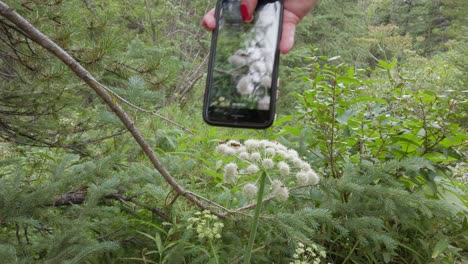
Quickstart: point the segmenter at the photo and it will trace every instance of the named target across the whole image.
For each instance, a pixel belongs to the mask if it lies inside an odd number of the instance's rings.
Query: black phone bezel
[[[280,51],[279,50],[279,44],[282,32],[283,10],[283,0],[263,1],[259,1],[257,6],[268,3],[279,2],[281,6],[278,28],[278,32],[272,76],[272,80],[270,100],[270,106],[269,110],[245,109],[214,107],[209,107],[210,99],[210,95],[213,79],[213,69],[216,52],[219,28],[219,18],[223,0],[219,0],[216,5],[215,18],[216,16],[216,27],[212,34],[211,45],[208,66],[208,70],[204,97],[203,116],[204,121],[210,125],[219,126],[241,128],[245,128],[264,129],[269,127],[273,124],[275,117],[277,88],[278,84],[279,62]]]

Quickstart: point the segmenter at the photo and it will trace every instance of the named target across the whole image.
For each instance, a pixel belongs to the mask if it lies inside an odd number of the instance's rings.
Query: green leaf
[[[446,239],[442,239],[438,241],[438,242],[434,248],[432,255],[433,260],[434,259],[438,257],[448,246],[449,244],[447,240]]]
[[[381,60],[380,60],[378,64],[378,66],[380,66],[382,68],[389,70],[396,66],[397,61],[393,61],[389,63],[385,61]]]
[[[334,61],[341,58],[341,56],[333,56],[335,57],[328,58],[327,62],[328,61],[329,62]]]
[[[344,124],[344,125],[348,124],[348,122],[349,118],[355,114],[355,110],[351,109],[347,109],[343,114],[336,118],[336,119],[340,124]]]
[[[156,233],[155,241],[157,248],[160,253],[162,253],[163,249],[163,246],[160,234],[158,233]]]
[[[346,85],[349,84],[359,84],[361,83],[358,79],[350,77],[342,76],[341,76],[337,78],[337,82],[340,83],[342,83]]]

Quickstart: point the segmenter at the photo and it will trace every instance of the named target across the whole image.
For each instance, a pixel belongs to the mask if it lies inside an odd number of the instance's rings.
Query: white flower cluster
[[[221,232],[224,226],[224,223],[217,221],[220,219],[216,216],[211,214],[207,209],[202,212],[196,212],[195,215],[197,216],[188,219],[189,224],[186,229],[192,229],[196,231],[200,239],[206,238],[209,239],[217,239],[221,238]]]
[[[283,185],[283,181],[288,177],[295,177],[296,186],[302,186],[317,185],[320,180],[317,174],[308,163],[301,159],[296,151],[288,148],[277,142],[273,142],[265,140],[258,140],[248,139],[243,144],[237,141],[231,140],[225,143],[219,144],[216,148],[217,153],[224,156],[230,156],[235,157],[236,162],[230,162],[224,166],[224,182],[230,184],[236,184],[241,177],[256,174],[262,170],[268,173],[272,191],[272,195],[279,200],[283,201],[288,199],[289,195],[289,189]],[[250,199],[254,198],[257,194],[259,188],[253,183],[248,183],[243,186],[243,193]],[[272,177],[278,178],[273,180]]]
[[[303,244],[299,242],[294,254],[293,255],[293,260],[288,264],[317,264],[321,263],[322,258],[326,258],[326,252],[318,249],[317,245],[313,244],[310,246],[306,246]]]

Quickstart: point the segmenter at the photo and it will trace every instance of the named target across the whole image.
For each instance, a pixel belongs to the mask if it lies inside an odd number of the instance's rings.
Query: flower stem
[[[249,240],[244,257],[244,264],[250,264],[250,261],[253,247],[255,239],[258,223],[260,212],[262,207],[262,203],[265,186],[267,173],[265,172],[264,171],[261,175],[260,180],[260,187],[257,196],[257,201],[255,210],[254,217],[251,227]]]
[[[209,243],[212,251],[213,256],[215,260],[215,263],[218,264],[219,264],[219,262],[214,246],[211,239],[209,239]]]

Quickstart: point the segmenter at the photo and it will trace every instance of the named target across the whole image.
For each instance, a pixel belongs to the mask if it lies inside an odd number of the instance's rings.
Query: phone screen
[[[277,85],[279,50],[278,45],[280,34],[282,14],[282,1],[259,1],[251,23],[246,23],[241,20],[239,1],[225,0],[218,3],[216,12],[217,20],[217,28],[213,35],[212,46],[205,98],[204,117],[207,122],[215,125],[241,127],[264,128],[270,126],[274,119],[275,101]]]

